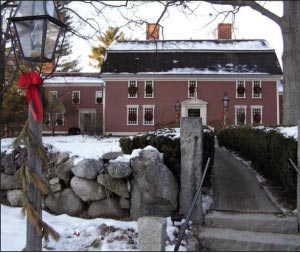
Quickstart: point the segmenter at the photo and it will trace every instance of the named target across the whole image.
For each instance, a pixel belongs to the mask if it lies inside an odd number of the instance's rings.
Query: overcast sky
[[[224,15],[222,15],[214,21],[212,21],[216,13],[231,9],[226,6],[221,6],[213,5],[203,2],[197,1],[188,4],[189,8],[177,7],[173,7],[169,8],[160,23],[163,27],[163,35],[162,39],[216,39],[216,28],[219,23],[224,22],[229,23],[233,21],[231,14],[224,21]],[[163,5],[150,1],[134,8],[107,8],[103,9],[102,12],[97,14],[89,5],[74,1],[71,6],[76,9],[81,16],[88,18],[93,18],[97,21],[90,20],[102,34],[109,26],[120,27],[127,38],[144,40],[146,36],[145,32],[146,28],[146,24],[140,25],[132,24],[126,25],[128,21],[122,17],[124,16],[135,19],[142,19],[148,22],[156,22],[160,16],[163,10]],[[235,17],[233,39],[266,39],[269,43],[276,51],[278,59],[281,63],[282,47],[282,38],[280,30],[277,24],[260,14],[247,7],[242,7]],[[73,37],[74,54],[77,59],[79,56],[83,72],[96,72],[100,70],[91,67],[87,64],[91,61],[88,56],[90,54],[92,45],[96,45],[96,35],[93,40],[87,41]],[[281,17],[282,14],[282,1],[261,1],[261,3]],[[85,26],[78,26],[78,30],[82,33],[87,34],[93,34],[92,30]],[[187,14],[190,8],[195,11],[191,14]]]

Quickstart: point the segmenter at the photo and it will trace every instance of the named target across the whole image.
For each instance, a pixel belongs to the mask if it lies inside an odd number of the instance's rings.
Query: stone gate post
[[[180,184],[179,202],[180,208],[180,213],[186,215],[188,212],[201,181],[202,173],[202,157],[203,153],[202,136],[202,119],[199,117],[181,117],[180,128],[181,128],[180,132],[181,150],[181,161]],[[198,199],[191,219],[196,223],[202,223],[203,220],[202,203],[201,193]]]

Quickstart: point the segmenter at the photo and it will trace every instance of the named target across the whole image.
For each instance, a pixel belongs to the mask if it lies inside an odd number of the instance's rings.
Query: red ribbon
[[[37,86],[42,84],[43,82],[42,78],[35,72],[30,72],[28,73],[22,73],[18,81],[19,85],[19,88],[27,88],[26,97],[29,107],[35,121],[36,121],[37,118],[40,122],[41,121],[43,120],[43,116],[42,103],[41,104],[38,88]],[[36,105],[35,106],[35,111],[32,107],[32,104]]]

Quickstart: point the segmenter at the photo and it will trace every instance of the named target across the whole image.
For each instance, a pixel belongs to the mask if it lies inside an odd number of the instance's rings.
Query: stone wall
[[[49,150],[49,156],[48,167],[46,177],[53,191],[54,195],[50,195],[45,198],[43,204],[44,209],[55,214],[67,214],[73,216],[89,218],[103,217],[120,219],[125,218],[129,218],[136,220],[143,216],[169,216],[177,210],[177,205],[178,187],[174,176],[163,162],[162,155],[155,148],[147,147],[139,151],[133,151],[134,155],[130,156],[117,152],[107,153],[100,159],[86,159],[74,164],[74,157],[70,157],[68,153],[54,153]],[[25,149],[18,149],[9,154],[1,154],[1,203],[13,206],[22,206],[21,182],[16,174],[22,163],[26,162],[27,155]]]

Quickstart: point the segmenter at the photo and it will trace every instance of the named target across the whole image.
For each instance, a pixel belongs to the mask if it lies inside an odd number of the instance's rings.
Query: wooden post
[[[42,235],[39,236],[34,225],[30,222],[27,213],[27,231],[26,246],[25,250],[33,252],[34,251],[42,251]],[[40,191],[32,184],[28,184],[27,188],[29,201],[32,205],[35,210],[40,214],[40,218],[42,219],[42,197]],[[31,170],[41,176],[42,176],[41,162],[36,151],[34,147],[30,147],[28,150],[28,165]],[[39,122],[39,120],[34,121],[32,114],[29,109],[28,115],[28,119],[29,129],[33,135],[36,140],[41,143],[42,141],[42,122]]]
[[[297,177],[297,209],[298,225],[298,231],[300,231],[300,177],[298,174]],[[298,168],[300,168],[300,121],[298,121]]]

